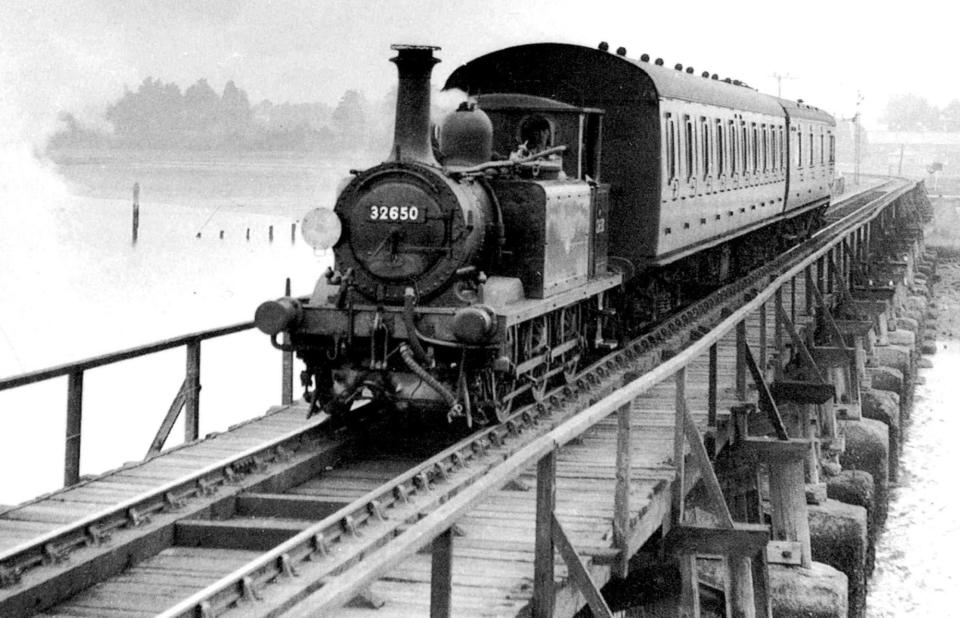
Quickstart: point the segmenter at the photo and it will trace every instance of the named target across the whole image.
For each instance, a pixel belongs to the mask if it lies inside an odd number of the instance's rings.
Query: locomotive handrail
[[[186,366],[185,377],[147,452],[148,457],[160,452],[175,422],[185,407],[186,411],[184,422],[184,437],[186,441],[196,440],[199,435],[200,352],[202,341],[225,336],[253,329],[254,321],[248,321],[235,324],[186,334],[139,346],[4,378],[0,378],[0,392],[61,377],[67,376],[66,427],[64,446],[64,487],[73,485],[80,481],[80,456],[82,439],[83,381],[85,371],[181,347],[186,347]],[[292,354],[284,351],[283,361],[282,399],[287,404],[292,398]]]

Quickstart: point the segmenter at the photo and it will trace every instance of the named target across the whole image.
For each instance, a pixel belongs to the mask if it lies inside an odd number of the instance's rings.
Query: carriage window
[[[752,153],[752,171],[755,173],[759,171],[759,144],[758,129],[756,123],[751,123],[752,133]]]
[[[710,132],[710,127],[706,117],[700,117],[701,146],[701,161],[702,165],[701,174],[705,181],[711,174],[710,163],[711,163]]]
[[[693,134],[694,128],[693,123],[689,115],[684,115],[684,142],[683,146],[684,150],[685,174],[688,181],[694,178],[695,174],[695,143]]]
[[[783,171],[787,169],[787,142],[786,138],[785,127],[780,127],[780,170]]]
[[[728,136],[730,160],[731,173],[735,175],[740,171],[739,160],[739,151],[740,147],[738,137],[735,125],[735,121],[731,120],[728,123]]]
[[[716,132],[717,174],[718,177],[723,176],[726,172],[726,157],[725,155],[726,141],[724,137],[724,126],[722,120],[717,119],[715,123]]]
[[[819,138],[819,143],[820,163],[821,165],[825,163],[825,156],[824,139],[824,135],[821,127]]]
[[[829,131],[829,162],[834,164],[835,160],[835,136]]]
[[[746,121],[741,121],[741,167],[745,174],[748,170],[748,163],[749,157],[748,148],[749,142]]]
[[[677,178],[677,160],[676,133],[675,122],[671,113],[666,113],[666,138],[667,142],[666,149],[666,160],[668,181],[671,182]]]
[[[798,127],[796,130],[795,143],[796,141],[796,168],[802,168],[802,156],[803,152],[802,145],[802,134]]]
[[[808,141],[809,161],[809,165],[812,167],[814,163],[814,157],[813,144],[814,146],[813,137],[813,132],[811,128],[808,134]]]

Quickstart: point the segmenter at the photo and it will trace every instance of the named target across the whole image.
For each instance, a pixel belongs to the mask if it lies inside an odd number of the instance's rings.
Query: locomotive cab
[[[519,151],[534,153],[558,146],[567,147],[562,157],[563,171],[568,178],[600,182],[600,160],[603,111],[595,108],[582,108],[542,97],[512,93],[481,94],[476,98],[478,107],[489,116],[493,126],[493,158],[505,159]]]

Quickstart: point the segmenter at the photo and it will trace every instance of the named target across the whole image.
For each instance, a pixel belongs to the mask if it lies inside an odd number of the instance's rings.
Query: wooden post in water
[[[138,240],[139,220],[139,201],[140,187],[138,182],[135,182],[133,186],[132,225],[132,244],[136,244]]]
[[[268,229],[268,234],[269,242],[273,243],[274,237],[274,226],[270,225]]]
[[[295,244],[296,240],[296,229],[297,225],[295,222],[291,224],[291,244]]]

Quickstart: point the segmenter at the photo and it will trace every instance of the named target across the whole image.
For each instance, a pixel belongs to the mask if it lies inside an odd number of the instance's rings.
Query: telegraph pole
[[[788,73],[784,74],[776,73],[776,72],[770,75],[777,80],[777,97],[782,99],[782,80],[788,79],[793,79],[795,78]]]

